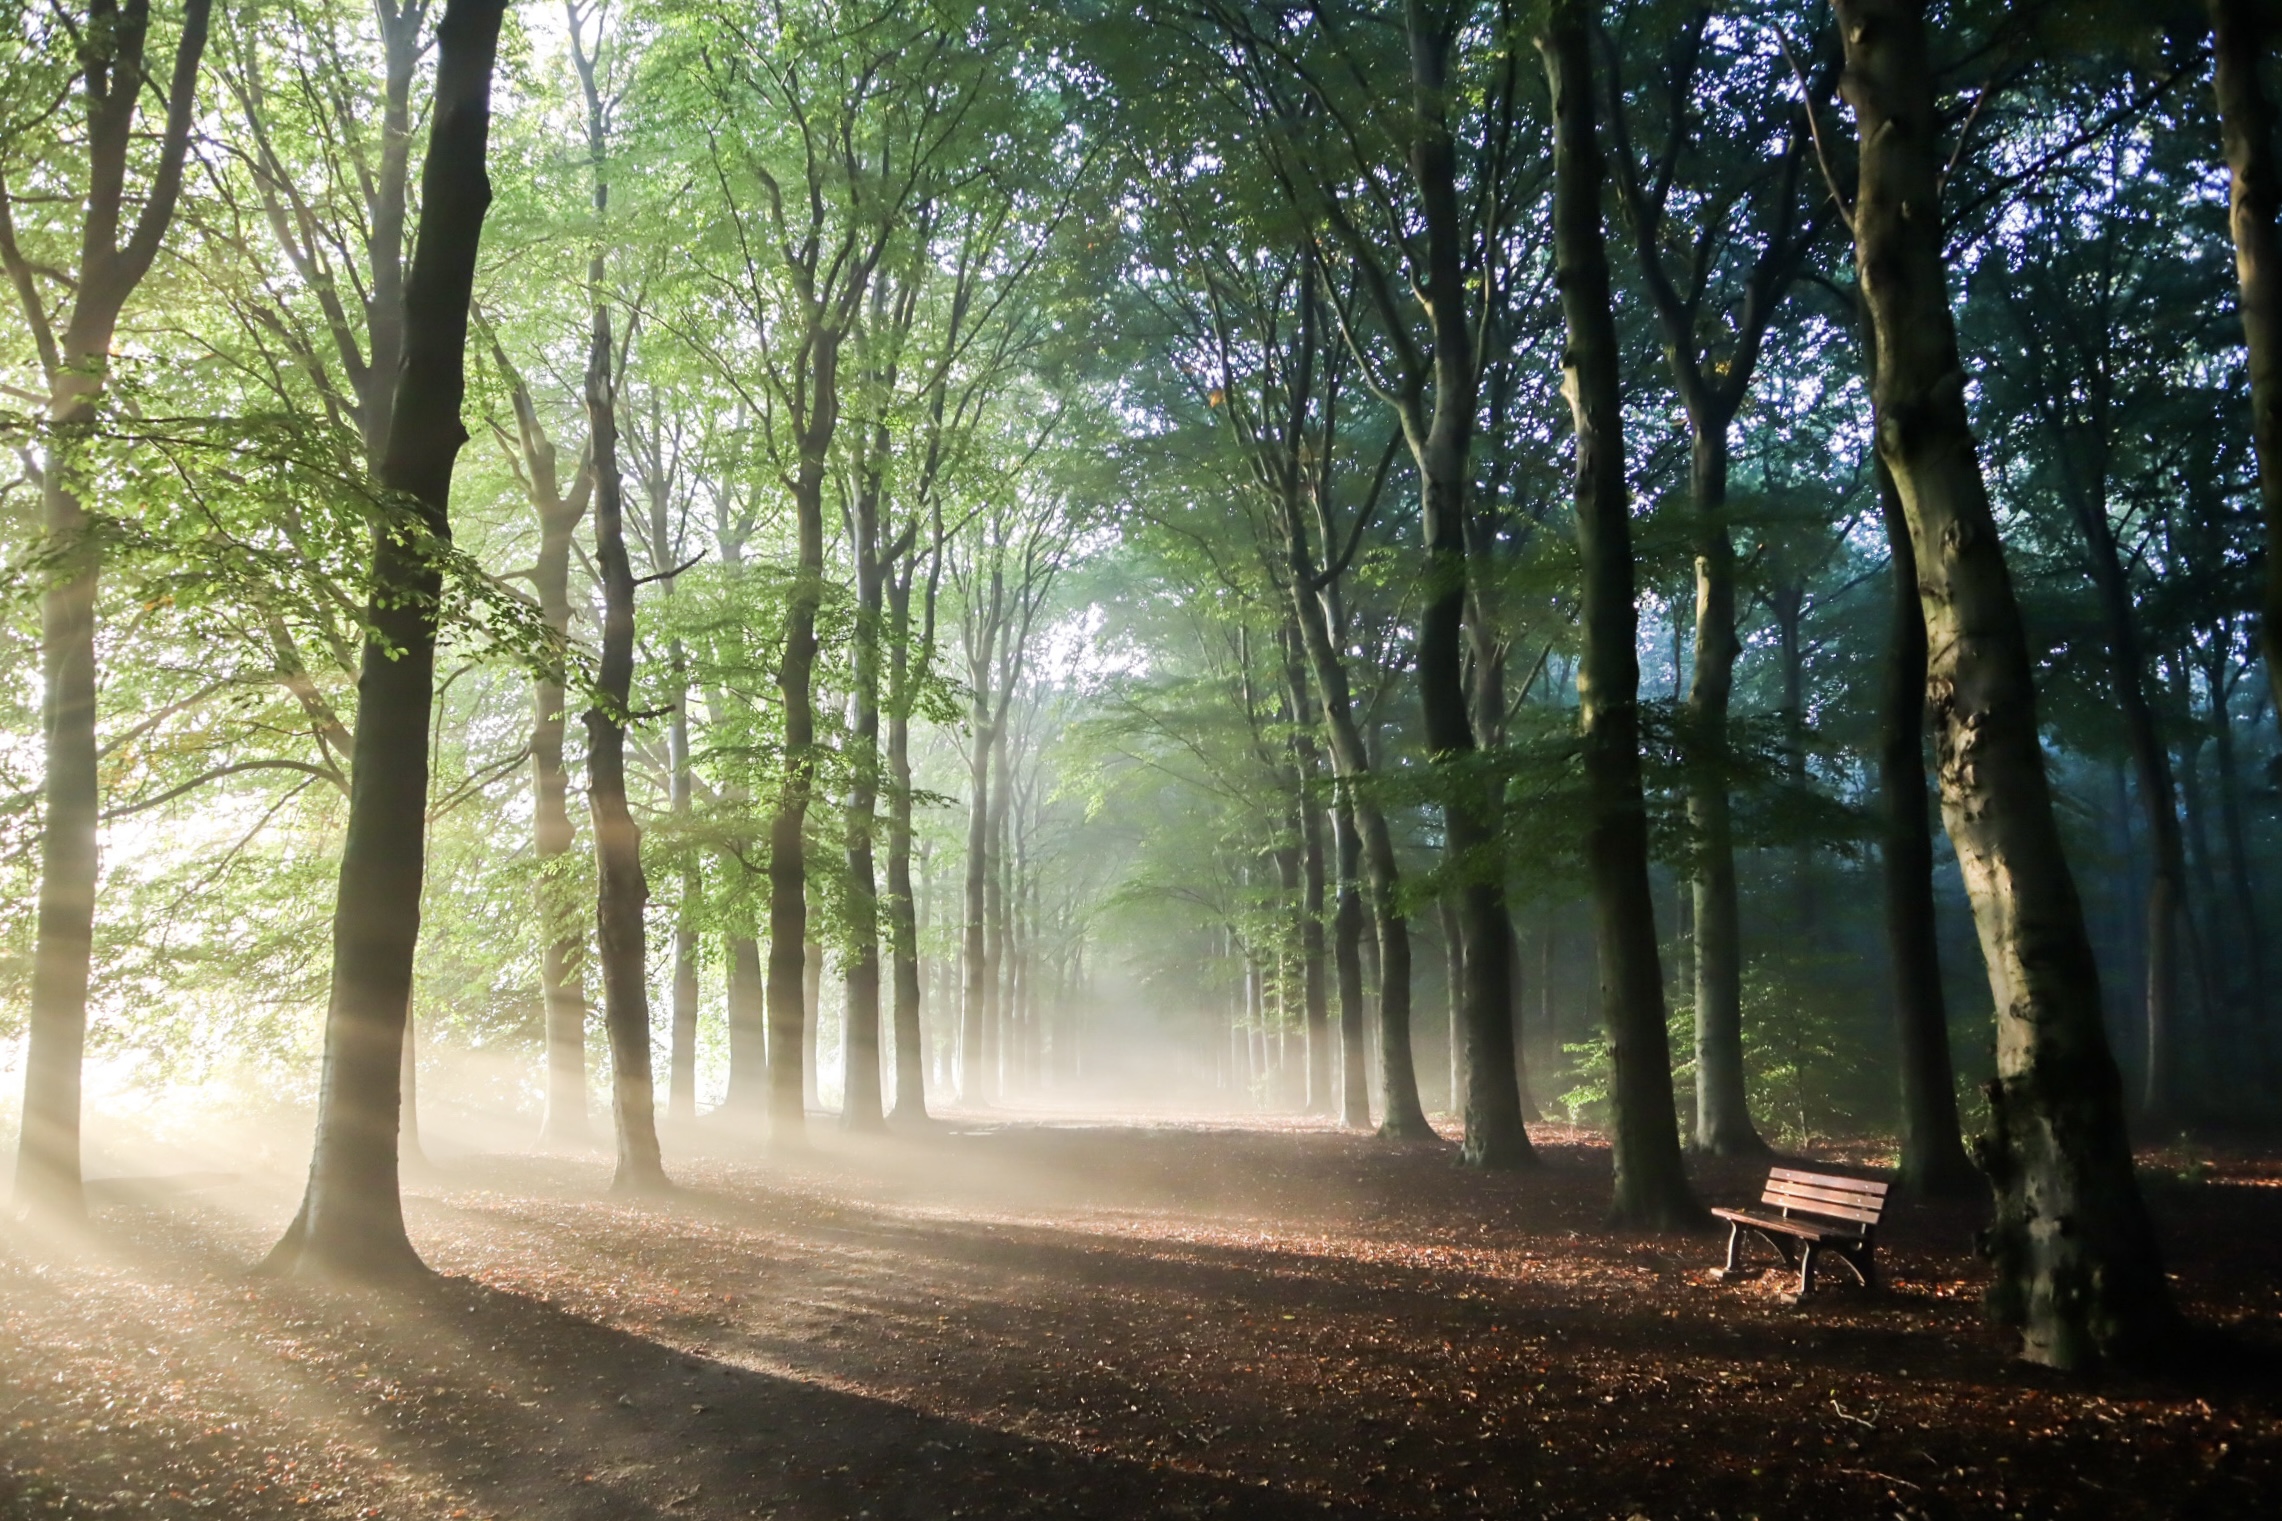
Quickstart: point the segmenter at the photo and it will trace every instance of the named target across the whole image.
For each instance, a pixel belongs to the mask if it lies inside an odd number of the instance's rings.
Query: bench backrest
[[[1761,1204],[1778,1208],[1785,1216],[1800,1215],[1856,1225],[1859,1234],[1866,1236],[1881,1218],[1890,1184],[1845,1177],[1774,1168],[1770,1170]]]

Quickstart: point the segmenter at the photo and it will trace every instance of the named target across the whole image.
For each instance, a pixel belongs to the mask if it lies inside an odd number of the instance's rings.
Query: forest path
[[[1349,1516],[2259,1515],[2282,1493],[2282,1167],[2252,1157],[2152,1189],[2184,1298],[2201,1321],[2236,1327],[2229,1368],[2195,1379],[2074,1384],[2016,1365],[1980,1314],[1971,1211],[1898,1205],[1880,1251],[1894,1286],[1876,1297],[1840,1288],[1792,1310],[1774,1281],[1713,1285],[1716,1239],[1628,1240],[1603,1231],[1608,1155],[1589,1134],[1540,1126],[1541,1168],[1496,1178],[1460,1173],[1446,1147],[1396,1147],[1308,1123],[1059,1125],[971,1115],[917,1134],[865,1141],[818,1121],[804,1153],[742,1152],[704,1125],[668,1150],[682,1193],[661,1202],[609,1199],[600,1159],[464,1154],[408,1184],[413,1235],[442,1278],[398,1299],[248,1277],[294,1202],[285,1178],[204,1173],[107,1186],[85,1238],[0,1245],[0,1516],[810,1518]],[[1748,1197],[1765,1162],[1697,1162],[1706,1197]]]

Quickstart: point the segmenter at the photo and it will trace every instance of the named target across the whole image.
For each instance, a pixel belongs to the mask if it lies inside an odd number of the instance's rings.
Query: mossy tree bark
[[[1662,1230],[1693,1228],[1705,1219],[1687,1181],[1676,1120],[1663,989],[1648,866],[1648,840],[1639,749],[1637,619],[1619,379],[1619,355],[1601,213],[1603,172],[1594,119],[1589,7],[1580,0],[1553,0],[1538,42],[1553,101],[1555,275],[1567,331],[1563,379],[1575,426],[1575,499],[1583,588],[1584,644],[1577,679],[1590,813],[1585,850],[1596,924],[1601,1000],[1611,1049],[1615,1184],[1612,1218],[1622,1225]]]
[[[2030,658],[1971,430],[1946,280],[1939,195],[1944,160],[1923,0],[1836,0],[1847,60],[1842,90],[1856,115],[1861,157],[1853,225],[1860,282],[1876,329],[1876,443],[1899,491],[1916,559],[1944,816],[1974,911],[1997,1015],[1997,1076],[1989,1086],[1993,1130],[1977,1148],[1996,1195],[1996,1220],[1986,1239],[1996,1268],[1990,1303],[1999,1321],[2019,1329],[2027,1358],[2068,1369],[2160,1350],[2177,1325],[2151,1227],[2134,1176],[2120,1080],[2102,1025],[2097,968],[2073,878],[2063,854],[2039,737]]]

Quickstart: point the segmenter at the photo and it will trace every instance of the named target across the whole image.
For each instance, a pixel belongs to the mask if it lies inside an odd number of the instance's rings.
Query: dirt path
[[[1540,1170],[1496,1179],[1458,1173],[1447,1153],[1303,1128],[961,1126],[859,1147],[821,1123],[808,1156],[682,1160],[683,1196],[650,1205],[603,1199],[601,1164],[526,1157],[467,1157],[412,1185],[414,1237],[443,1276],[423,1295],[393,1301],[246,1276],[292,1205],[279,1183],[203,1175],[108,1188],[87,1241],[0,1246],[0,1516],[822,1518],[1300,1516],[2274,1515],[2282,1497],[2282,1385],[2258,1357],[2282,1344],[2282,1182],[2273,1165],[2243,1162],[2155,1190],[2183,1293],[2202,1322],[2231,1327],[2224,1363],[2193,1379],[2075,1384],[2014,1365],[1980,1316],[1970,1214],[1900,1207],[1886,1238],[1888,1293],[1833,1292],[1803,1312],[1781,1304],[1774,1284],[1713,1285],[1714,1240],[1639,1243],[1601,1232],[1607,1154],[1583,1135],[1547,1131]],[[1756,1168],[1706,1163],[1706,1195],[1750,1193]]]

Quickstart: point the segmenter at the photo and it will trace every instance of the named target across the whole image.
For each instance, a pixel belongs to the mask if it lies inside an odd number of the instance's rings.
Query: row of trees
[[[620,1188],[665,1186],[653,1094],[653,984],[667,990],[668,1113],[695,1115],[704,989],[719,986],[728,1117],[794,1142],[813,1098],[816,983],[832,946],[842,983],[845,1122],[925,1115],[927,970],[914,863],[958,859],[956,1078],[965,1099],[1050,1065],[1048,987],[1079,987],[1091,907],[1052,901],[1022,831],[1050,787],[1124,830],[1125,891],[1068,862],[1057,887],[1114,910],[1180,894],[1251,968],[1244,1017],[1304,1032],[1306,1103],[1368,1124],[1374,1066],[1384,1135],[1429,1135],[1412,1054],[1414,917],[1443,922],[1466,1161],[1527,1164],[1517,902],[1589,901],[1620,1222],[1690,1226],[1658,885],[1683,880],[1696,1146],[1751,1151],[1744,869],[1770,844],[1812,845],[1875,796],[1900,1042],[1904,1178],[1932,1190],[1966,1178],[1940,969],[1925,739],[1997,1017],[1984,1171],[1997,1191],[1998,1308],[2037,1358],[2069,1366],[2152,1346],[2171,1316],[2135,1181],[2100,979],[2044,749],[2053,692],[2086,694],[2129,769],[2147,848],[2144,1027],[2149,1108],[2183,1104],[2183,987],[2250,1037],[2260,933],[2234,741],[2260,544],[2242,508],[2271,448],[2269,14],[2246,3],[2151,19],[2137,7],[1432,5],[1107,7],[1060,19],[986,7],[580,3],[508,21],[502,0],[353,7],[303,0],[167,15],[106,3],[11,13],[0,248],[17,300],[9,387],[29,403],[15,560],[40,602],[41,774],[17,792],[29,1039],[19,1198],[75,1212],[88,1010],[171,998],[170,917],[222,882],[236,904],[184,938],[193,965],[286,1011],[327,989],[316,1155],[278,1266],[368,1274],[413,1268],[395,1180],[415,979],[471,1040],[542,1048],[549,1133],[585,1130],[589,957],[598,970]],[[2206,708],[2227,827],[2232,918],[2182,826],[2179,703]],[[1877,699],[1878,742],[1817,755],[1816,666]],[[2053,639],[2018,594],[2041,561],[2089,568],[2087,623]],[[307,957],[307,878],[337,866],[329,967]],[[1777,659],[1773,723],[1736,711],[1761,631]],[[1154,840],[1118,803],[1141,771],[1176,779]],[[1642,693],[1643,607],[1670,637],[1671,699]],[[1814,660],[1822,612],[1874,578],[1879,597]],[[936,828],[941,786],[964,795],[964,843]],[[2222,140],[2234,190],[2226,229],[2209,188]],[[1209,837],[1175,859],[1183,814]]]

